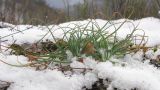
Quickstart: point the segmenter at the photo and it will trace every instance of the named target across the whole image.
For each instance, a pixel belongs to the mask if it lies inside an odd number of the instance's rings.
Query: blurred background
[[[102,19],[113,19],[111,20],[122,18],[127,18],[135,20],[136,19],[147,17],[154,17],[159,18],[160,4],[160,0],[0,0],[0,21],[7,22],[14,24],[32,24],[36,25],[41,24],[41,25],[52,24],[56,24],[69,21],[78,20],[82,20],[90,18],[95,19],[95,18]]]

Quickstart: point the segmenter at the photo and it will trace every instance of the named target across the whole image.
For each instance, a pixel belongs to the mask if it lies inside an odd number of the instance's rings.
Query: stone
[[[5,81],[1,81],[0,79],[0,90],[7,90],[11,83]]]

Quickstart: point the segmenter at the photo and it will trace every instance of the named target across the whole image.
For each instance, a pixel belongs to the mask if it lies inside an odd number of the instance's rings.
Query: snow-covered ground
[[[89,18],[88,20],[80,21],[75,21],[64,23],[57,25],[40,26],[24,25],[17,25],[15,26],[10,24],[4,23],[1,22],[0,25],[4,25],[6,27],[8,26],[8,28],[2,28],[0,30],[0,36],[2,37],[2,41],[4,40],[8,40],[8,43],[12,43],[15,39],[16,41],[16,43],[22,44],[20,43],[28,42],[32,43],[37,41],[40,39],[46,34],[48,35],[43,39],[52,39],[52,38],[51,34],[47,34],[49,32],[47,31],[51,30],[53,34],[56,38],[62,38],[63,36],[64,29],[67,30],[71,29],[70,28],[79,27],[85,27],[91,20]],[[95,30],[97,25],[100,28],[105,27],[102,29],[104,29],[110,33],[117,29],[121,24],[122,22],[126,21],[118,31],[118,36],[122,38],[124,38],[126,35],[131,33],[134,30],[135,26],[137,30],[138,29],[135,33],[136,34],[143,35],[144,33],[143,31],[145,31],[145,35],[149,37],[148,44],[146,45],[151,46],[153,46],[159,44],[160,44],[160,39],[159,41],[160,35],[159,36],[160,30],[159,31],[160,26],[160,20],[156,18],[150,17],[146,18],[145,18],[138,20],[134,20],[136,21],[131,20],[121,19],[113,21],[109,21],[98,19],[92,20],[92,24],[91,22],[88,26],[89,29],[94,23]],[[18,34],[10,35],[13,33],[17,33]],[[69,28],[65,28],[67,27],[71,27]],[[18,33],[18,32],[20,32],[22,33]],[[107,22],[107,26],[106,24]],[[23,32],[21,32],[22,30]],[[112,25],[113,24],[115,25]],[[6,38],[3,38],[4,37]]]
[[[112,88],[117,88],[121,90],[129,90],[137,88],[139,90],[160,90],[160,70],[153,66],[149,64],[149,60],[145,60],[143,64],[142,60],[143,54],[140,50],[138,53],[125,55],[125,57],[120,59],[112,58],[110,60],[118,63],[113,64],[109,61],[105,62],[98,62],[91,58],[85,58],[83,63],[76,61],[74,57],[70,66],[74,68],[87,68],[93,70],[88,70],[84,73],[81,72],[84,70],[74,70],[74,73],[69,72],[63,73],[55,69],[53,70],[48,69],[41,71],[37,71],[33,68],[29,67],[16,67],[10,66],[1,62],[0,63],[0,80],[6,81],[13,82],[8,90],[82,90],[83,87],[91,88],[91,87],[99,78],[104,80],[104,84],[108,85],[107,90],[115,90]],[[61,27],[70,27],[72,28],[76,26],[75,24],[80,25],[85,25],[91,20],[86,20],[82,21],[77,21],[69,22],[58,25],[41,26],[23,25],[19,25],[17,26],[5,23],[5,28],[0,28],[0,36],[2,37],[1,41],[9,40],[0,44],[5,45],[12,44],[16,39],[16,43],[20,44],[28,42],[33,43],[41,39],[44,35],[48,33],[48,30],[54,30],[53,34],[57,38],[61,38],[63,35],[63,31]],[[131,33],[133,29],[137,26],[138,31],[135,33],[142,35],[144,34],[149,37],[146,45],[151,46],[160,45],[160,20],[152,17],[148,17],[150,18],[146,18],[134,21],[133,20],[129,20],[122,26],[118,32],[118,36],[123,39],[127,34]],[[3,51],[0,54],[0,60],[13,64],[22,64],[27,63],[27,58],[23,56],[6,55]],[[107,29],[108,32],[112,32],[121,25],[119,22],[125,21],[125,19],[118,20],[112,21],[110,23],[119,23],[117,24]],[[101,28],[108,22],[104,20],[97,19],[92,21]],[[149,57],[153,58],[160,54],[160,49],[155,53],[152,51],[148,51],[146,55]],[[49,34],[43,39],[52,39],[51,35]],[[111,25],[112,24],[107,24],[104,29]],[[0,48],[5,49],[5,46]],[[70,28],[64,28],[67,30]],[[13,35],[12,33],[18,33]],[[109,81],[105,81],[106,79]],[[6,26],[9,25],[9,27]]]

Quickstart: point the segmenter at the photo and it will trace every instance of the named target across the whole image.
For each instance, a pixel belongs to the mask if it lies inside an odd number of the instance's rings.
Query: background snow
[[[40,40],[49,30],[49,29],[53,31],[53,36],[54,34],[56,38],[62,38],[63,36],[63,30],[59,28],[62,28],[66,30],[66,31],[70,29],[65,27],[69,27],[72,28],[76,27],[75,23],[76,24],[80,26],[81,25],[85,25],[91,20],[86,20],[82,21],[74,21],[61,24],[57,25],[44,26],[40,26],[22,25],[18,25],[12,28],[1,28],[0,31],[0,36],[3,37],[13,33],[18,32],[15,30],[21,30],[19,31],[27,30],[23,32],[11,36],[14,36],[12,37],[8,37],[1,39],[4,40],[9,40],[8,43],[12,43],[15,39],[17,44],[18,43],[20,44],[26,42],[32,43],[38,41],[36,40]],[[160,30],[159,31],[160,26],[160,20],[152,17],[148,18],[146,18],[138,20],[132,21],[134,20],[129,20],[122,26],[118,32],[118,36],[122,38],[124,38],[126,35],[131,33],[134,28],[134,26],[138,26],[137,29],[140,29],[145,31],[145,35],[149,37],[148,43],[147,44],[148,46],[152,46],[156,45],[160,43],[160,39],[159,41],[160,35],[159,36]],[[110,23],[118,23],[120,24],[115,24],[115,26],[116,27],[113,26],[107,29],[107,32],[108,30],[110,34],[112,32],[115,30],[115,27],[118,28],[119,27],[121,23],[119,22],[123,22],[126,20],[124,19],[120,19],[118,20],[110,21]],[[107,21],[99,19],[95,19],[97,20],[93,20],[94,23],[98,25],[98,26],[102,28],[107,22]],[[135,35],[136,34],[144,35],[143,34],[144,32],[142,31],[136,31]],[[51,35],[49,34],[43,39],[47,39],[46,38],[52,39]],[[106,27],[110,26],[112,24],[108,24]],[[92,24],[90,23],[88,27],[89,28]],[[30,29],[27,29],[28,28]]]

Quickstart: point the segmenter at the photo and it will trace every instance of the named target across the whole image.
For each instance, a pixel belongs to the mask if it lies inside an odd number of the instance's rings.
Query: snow
[[[139,90],[160,90],[160,70],[152,65],[150,65],[147,59],[143,62],[143,53],[144,52],[140,51],[132,54],[128,54],[123,58],[118,58],[113,57],[105,62],[99,62],[90,57],[84,58],[83,63],[78,61],[76,57],[72,58],[70,52],[68,52],[68,59],[73,62],[69,65],[73,68],[73,72],[67,72],[63,73],[57,69],[52,70],[48,69],[40,71],[36,71],[34,67],[14,67],[0,62],[0,80],[6,81],[13,82],[7,90],[84,90],[81,88],[85,87],[91,89],[93,84],[99,80],[97,79],[110,80],[102,83],[109,86],[105,90],[115,90],[112,88],[117,88],[121,90],[130,90],[136,88]],[[25,25],[17,25],[17,26],[9,24],[4,28],[0,28],[1,41],[9,40],[5,42],[1,42],[1,45],[5,45],[12,44],[16,39],[16,43],[20,44],[25,43],[33,43],[39,40],[46,34],[48,35],[43,39],[52,39],[52,36],[49,34],[47,34],[51,29],[56,38],[62,38],[64,33],[61,27],[68,27],[73,28],[77,26],[75,24],[79,25],[83,25],[87,24],[90,20],[85,20],[83,21],[74,21],[60,24],[60,25],[39,26]],[[145,35],[149,37],[147,44],[149,46],[155,46],[160,44],[159,36],[160,30],[160,20],[152,17],[145,18],[138,20],[132,21],[134,20],[129,20],[122,26],[118,32],[118,37],[123,38],[134,29],[133,23],[140,30],[135,33],[144,35],[143,29],[145,31]],[[0,59],[10,64],[17,65],[22,65],[28,63],[28,59],[24,56],[20,56],[10,55],[2,51],[0,54]],[[155,52],[154,53],[152,49],[146,52],[146,57],[155,59],[160,53],[160,49]],[[120,20],[109,21],[112,23],[118,23],[114,25],[116,27],[112,26],[106,30],[112,32],[119,26],[121,21],[122,22],[127,19],[118,19]],[[96,19],[92,21],[101,28],[108,22],[105,20]],[[110,26],[112,24],[108,24],[104,29]],[[9,34],[19,32],[19,33],[12,35]],[[115,64],[109,62],[114,60]],[[70,28],[63,28],[67,31]],[[2,50],[6,48],[2,46]],[[91,24],[87,27],[90,28]],[[26,30],[23,32],[21,32],[22,30]]]
[[[8,43],[13,43],[14,40],[16,40],[16,44],[17,43],[21,44],[25,42],[33,43],[39,40],[46,34],[47,34],[44,40],[47,39],[52,39],[52,37],[48,30],[51,30],[56,39],[57,38],[62,38],[63,36],[64,31],[68,31],[71,28],[83,26],[83,27],[91,21],[90,19],[82,21],[75,21],[64,23],[57,25],[42,26],[22,25],[18,25],[11,29],[9,28],[1,28],[0,31],[1,32],[0,35],[3,41],[4,40],[8,39]],[[138,34],[143,35],[144,33],[142,30],[144,30],[145,31],[145,36],[147,36],[149,37],[147,45],[150,46],[154,46],[159,44],[160,42],[159,37],[160,39],[160,34],[159,36],[160,30],[159,31],[160,25],[160,20],[156,18],[150,17],[149,18],[145,18],[138,20],[132,21],[134,20],[129,20],[123,19],[111,21],[108,22],[111,22],[107,24],[104,28],[105,29],[111,33],[112,32],[121,25],[122,22],[126,21],[126,23],[122,26],[118,32],[118,36],[122,38],[124,38],[126,35],[131,33],[133,29],[137,26],[137,29],[140,29],[134,34]],[[94,24],[95,29],[97,29],[96,26],[97,25],[101,28],[109,21],[98,19],[94,19],[96,20],[92,20],[93,22],[88,25],[88,29],[89,28]],[[17,34],[11,35],[12,33],[17,33]],[[110,24],[110,23],[115,24],[114,26]],[[69,27],[71,27],[70,28],[66,28]],[[106,29],[108,27],[110,28]],[[19,33],[18,33],[16,32],[21,32]],[[24,31],[22,32],[19,31]],[[110,27],[108,26],[112,26]],[[9,34],[10,36],[8,36]]]
[[[119,88],[121,90],[127,89],[128,90],[136,88],[139,90],[159,90],[160,88],[156,86],[159,86],[160,84],[160,83],[159,79],[156,79],[160,77],[159,76],[155,75],[159,73],[159,71],[155,71],[154,69],[150,71],[151,70],[146,70],[149,68],[145,66],[141,68],[140,67],[136,68],[138,67],[132,67],[128,66],[128,67],[115,66],[108,62],[105,63],[102,63],[97,66],[97,70],[99,71],[98,76],[104,79],[108,78],[108,79],[112,81],[108,89],[106,90],[113,90],[110,88],[114,87]]]
[[[13,25],[8,23],[2,22],[0,22],[0,27],[3,28],[13,28],[15,26]]]
[[[65,89],[72,90],[81,90],[82,87],[85,86],[90,89],[94,83],[100,78],[106,80],[104,79],[109,79],[111,82],[107,90],[114,90],[111,88],[115,87],[118,88],[122,90],[126,89],[129,90],[133,88],[137,88],[140,90],[159,90],[160,88],[158,87],[160,84],[160,70],[151,65],[149,65],[147,61],[143,64],[140,60],[140,56],[139,55],[136,59],[132,58],[136,56],[132,55],[126,55],[123,60],[126,64],[125,67],[120,64],[122,63],[113,64],[109,61],[105,62],[97,62],[91,58],[87,58],[83,61],[86,63],[82,63],[74,60],[71,64],[75,65],[74,68],[89,68],[93,69],[92,71],[88,71],[83,75],[76,72],[82,72],[81,70],[77,71],[73,74],[71,76],[67,76],[63,73],[61,71],[55,70],[51,70],[47,69],[42,71],[36,71],[35,69],[27,67],[21,68],[23,67],[14,67],[7,65],[3,63],[0,63],[0,80],[8,81],[10,82],[14,82],[10,87],[8,90],[67,90]],[[9,63],[16,64],[17,64],[17,57],[19,61],[19,62],[24,64],[25,63],[26,63],[27,58],[23,56],[12,56],[14,55],[5,56],[1,55],[1,59],[2,59]]]
[[[1,63],[0,64],[0,80],[6,80],[4,81],[14,82],[8,90],[66,90],[64,89],[73,90],[80,90],[82,79],[83,81],[83,77],[80,75],[74,75],[71,77],[65,77],[65,76],[62,72],[55,70],[52,71],[48,70],[40,71],[36,71],[32,68],[21,68],[9,66],[5,64]],[[6,56],[3,58],[1,56],[1,60],[2,59],[8,59],[4,61],[7,61],[9,63],[15,64],[16,61],[17,63],[17,56]],[[18,56],[19,59],[21,63],[27,60],[26,59],[26,58],[21,56]]]

